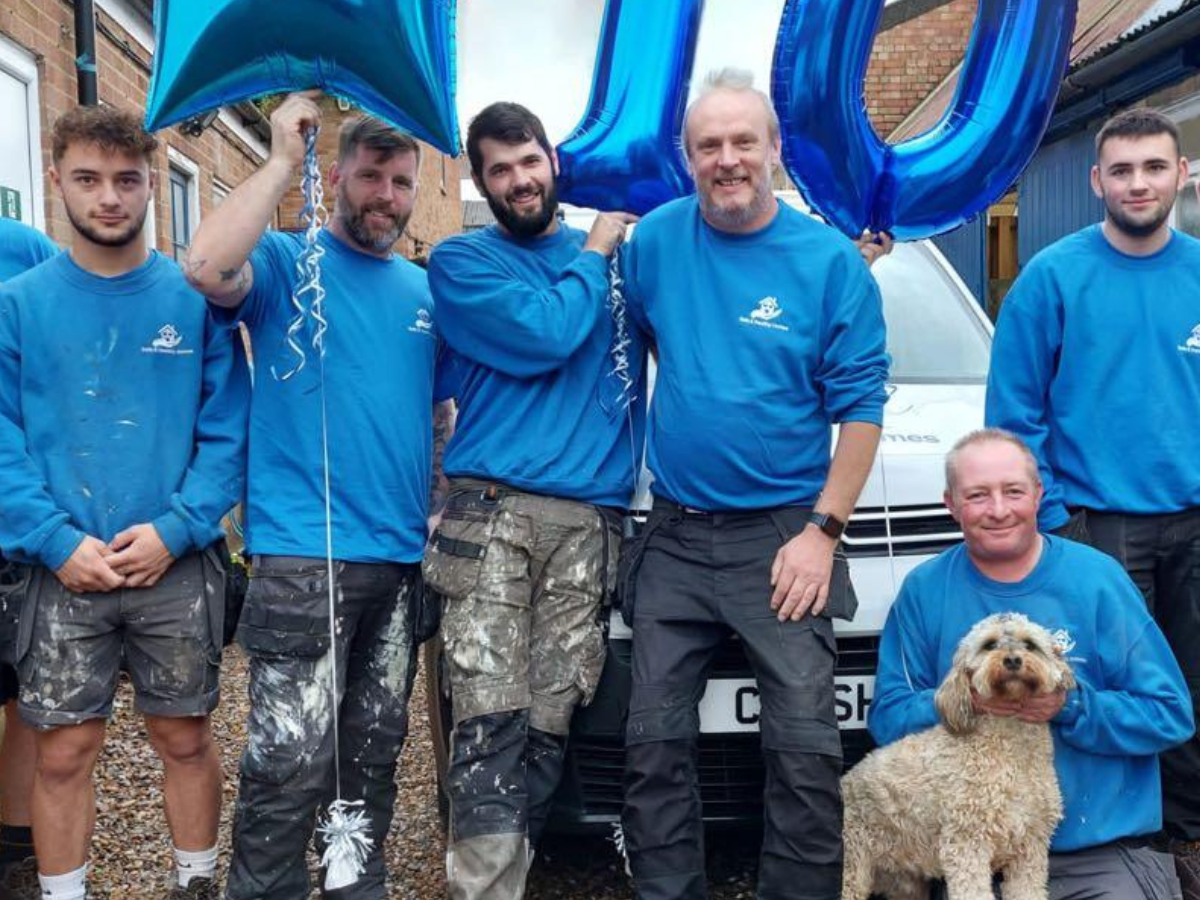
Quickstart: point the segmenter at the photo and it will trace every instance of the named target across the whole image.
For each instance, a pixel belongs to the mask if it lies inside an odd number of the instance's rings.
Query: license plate
[[[760,700],[756,683],[753,679],[714,679],[709,681],[699,709],[701,731],[708,733],[755,732],[759,730]],[[839,727],[846,730],[865,729],[867,712],[873,694],[875,676],[837,676],[835,680],[835,706]]]

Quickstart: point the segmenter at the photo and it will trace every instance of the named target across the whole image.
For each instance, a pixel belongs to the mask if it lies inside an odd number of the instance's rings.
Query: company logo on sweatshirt
[[[407,328],[410,333],[426,335],[430,337],[434,337],[434,326],[431,314],[427,309],[422,308],[418,310],[414,323]]]
[[[768,296],[759,300],[755,309],[750,312],[749,316],[742,316],[738,318],[741,324],[762,327],[782,331],[790,331],[789,327],[773,321],[783,314],[783,309],[776,297]]]
[[[193,349],[180,347],[184,339],[183,335],[176,328],[173,324],[167,323],[158,330],[157,335],[148,345],[144,345],[141,349],[143,353],[150,353],[172,355],[190,355],[194,353]]]
[[[1178,349],[1183,352],[1200,354],[1200,324],[1197,324],[1192,330],[1190,335],[1183,344],[1179,345]]]

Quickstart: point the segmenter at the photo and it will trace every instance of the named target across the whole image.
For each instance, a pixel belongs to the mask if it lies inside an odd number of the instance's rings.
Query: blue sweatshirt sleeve
[[[927,633],[919,613],[917,599],[912,588],[915,579],[910,575],[905,581],[886,621],[881,637],[875,692],[868,715],[868,728],[875,741],[882,746],[938,724],[939,720],[933,700],[938,684],[936,647]]]
[[[177,559],[189,550],[207,545],[219,536],[221,518],[243,497],[245,480],[248,399],[249,395],[247,366],[235,344],[235,333],[218,325],[210,315],[207,319],[201,403],[195,427],[195,450],[179,490],[170,497],[170,509],[152,522],[170,553]]]
[[[825,407],[833,421],[838,423],[856,421],[882,425],[889,362],[886,350],[886,335],[879,287],[856,251],[851,254],[841,253],[832,263],[834,275],[830,279],[831,296],[826,298],[826,336],[822,358],[816,373],[816,380],[824,396]]]
[[[1192,704],[1182,673],[1163,634],[1149,616],[1145,616],[1140,629],[1130,642],[1115,639],[1123,632],[1126,622],[1100,623],[1109,636],[1099,650],[1107,684],[1100,689],[1080,679],[1077,688],[1069,692],[1068,700],[1054,721],[1064,742],[1084,752],[1112,756],[1143,756],[1156,754],[1186,741],[1194,732]],[[1130,582],[1128,602],[1144,603]]]
[[[85,534],[72,524],[67,513],[56,504],[50,493],[45,479],[27,451],[20,399],[21,370],[20,329],[17,309],[12,297],[0,287],[0,493],[4,498],[0,516],[0,546],[6,554],[22,560],[36,561],[52,570],[57,570],[66,562],[84,538]]]
[[[535,289],[504,270],[476,247],[453,239],[440,245],[430,257],[429,279],[442,335],[457,352],[486,366],[517,378],[531,378],[559,369],[589,337],[604,306],[608,288],[608,260],[596,252],[584,251],[564,269],[559,279],[545,289]]]
[[[1039,518],[1040,530],[1050,531],[1066,523],[1069,517],[1063,498],[1063,492],[1048,464],[1046,448],[1050,428],[1046,418],[1050,385],[1054,377],[1062,336],[1061,298],[1046,282],[1046,276],[1035,260],[1018,279],[1003,304],[994,337],[985,400],[985,422],[987,426],[1004,428],[1021,437],[1037,459],[1044,493]]]

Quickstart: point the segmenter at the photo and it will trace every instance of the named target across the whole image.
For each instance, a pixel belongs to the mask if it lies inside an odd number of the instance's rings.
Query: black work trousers
[[[1146,599],[1147,605],[1170,645],[1186,679],[1193,703],[1193,712],[1200,721],[1197,699],[1200,695],[1200,508],[1159,515],[1136,515],[1085,510],[1083,530],[1089,543],[1119,560]],[[1185,743],[1160,755],[1164,827],[1169,837],[1186,841],[1200,841],[1200,740],[1195,735]]]
[[[761,736],[765,769],[764,832],[758,879],[759,900],[834,900],[840,895],[842,860],[841,744],[836,722],[833,681],[836,651],[831,620],[824,615],[781,624],[769,605],[771,564],[780,546],[807,524],[807,509],[792,508],[750,513],[698,514],[659,501],[641,538],[629,550],[639,554],[633,602],[633,683],[628,725],[623,824],[638,900],[700,900],[706,896],[704,840],[697,771],[698,707],[715,652],[731,631],[740,637],[761,693]],[[844,557],[836,557],[830,609],[848,612],[853,606]]]

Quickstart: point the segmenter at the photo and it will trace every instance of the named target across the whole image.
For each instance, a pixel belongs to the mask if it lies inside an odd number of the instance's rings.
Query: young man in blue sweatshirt
[[[0,546],[7,557],[27,566],[15,649],[20,681],[20,713],[38,732],[32,814],[42,897],[48,900],[83,899],[88,849],[94,817],[92,769],[102,746],[120,670],[127,668],[152,742],[164,766],[166,811],[179,869],[166,895],[172,898],[213,898],[222,773],[207,717],[217,703],[224,606],[223,571],[211,544],[223,538],[219,520],[241,497],[244,481],[246,374],[227,330],[218,327],[173,262],[145,247],[142,228],[154,192],[157,143],[131,114],[103,107],[80,107],[54,125],[52,178],[73,228],[72,250],[2,285],[0,295]]]
[[[1195,575],[1200,552],[1200,461],[1194,427],[1200,396],[1200,242],[1170,228],[1167,218],[1188,171],[1173,121],[1152,110],[1135,109],[1114,117],[1099,131],[1091,186],[1105,204],[1105,220],[1048,246],[1028,264],[1005,301],[996,332],[987,394],[986,423],[1010,429],[1026,441],[1038,460],[1045,491],[1039,518],[1043,530],[1062,529],[1119,559],[1136,583],[1177,657],[1194,694],[1200,691],[1200,580]],[[1162,757],[1165,834],[1179,860],[1181,880],[1188,900],[1200,899],[1200,741],[1194,739]]]
[[[964,533],[964,543],[919,566],[906,579],[884,627],[869,729],[881,745],[936,725],[934,693],[949,670],[958,643],[979,619],[1001,611],[1022,613],[1054,633],[1074,672],[1077,688],[1023,702],[976,698],[978,712],[1050,723],[1056,768],[1064,803],[1064,817],[1051,840],[1050,898],[1086,897],[1101,900],[1171,900],[1179,890],[1171,857],[1150,847],[1161,822],[1158,753],[1187,740],[1194,728],[1192,705],[1182,673],[1164,637],[1127,574],[1109,556],[1072,540],[1038,533],[1037,510],[1043,494],[1034,457],[1020,439],[1001,429],[987,429],[964,436],[947,457],[945,502]]]
[[[425,559],[426,580],[445,598],[443,637],[453,700],[454,730],[448,776],[451,816],[448,867],[450,896],[456,900],[514,900],[523,896],[531,846],[537,844],[558,782],[573,709],[592,698],[606,655],[598,615],[605,592],[612,588],[620,538],[620,515],[631,499],[644,418],[641,405],[625,406],[610,354],[615,329],[606,307],[610,258],[632,216],[600,214],[588,235],[559,222],[554,187],[556,159],[537,117],[517,104],[499,103],[484,109],[470,124],[466,146],[474,180],[496,217],[497,225],[442,242],[431,255],[430,276],[442,334],[454,352],[460,417],[445,459],[451,497]],[[627,348],[633,399],[642,396],[642,350],[637,342]]]
[[[364,802],[374,843],[361,878],[336,894],[341,898],[386,900],[383,850],[396,798],[395,769],[408,727],[408,706],[417,660],[416,625],[421,601],[420,562],[424,548],[432,466],[432,417],[437,340],[433,307],[423,270],[392,252],[414,208],[421,151],[413,138],[378,120],[362,116],[345,121],[329,181],[337,198],[319,240],[326,323],[324,361],[312,346],[312,318],[295,338],[304,353],[304,367],[289,340],[297,261],[304,235],[265,232],[305,156],[305,133],[319,124],[320,111],[311,94],[290,96],[272,115],[272,155],[199,228],[189,254],[187,273],[222,320],[247,326],[257,366],[250,413],[246,545],[253,558],[252,577],[237,637],[250,659],[248,743],[242,762],[227,899],[232,900],[294,900],[310,893],[306,856],[319,807],[333,798],[336,757],[343,799]],[[321,397],[327,411],[328,455],[337,627],[330,633]],[[337,754],[329,676],[335,656],[340,698]]]
[[[19,715],[17,674],[12,662],[12,648],[15,642],[16,608],[0,608],[0,702],[4,707],[5,728],[0,744],[0,897],[6,889],[11,894],[23,884],[34,885],[36,872],[32,833],[31,793],[36,755],[34,732]],[[41,232],[16,220],[0,218],[0,284],[57,255],[60,249]],[[20,566],[8,564],[0,557],[0,585],[20,585]]]
[[[649,424],[648,463],[654,477],[654,509],[630,558],[637,570],[633,602],[633,683],[627,730],[625,833],[638,900],[698,900],[706,895],[701,807],[695,766],[698,714],[709,662],[731,630],[741,637],[762,697],[761,731],[766,773],[763,847],[757,887],[760,900],[838,898],[841,886],[841,747],[835,714],[833,617],[852,617],[856,605],[837,541],[869,472],[880,435],[888,362],[879,292],[853,242],[776,200],[771,190],[771,172],[779,163],[780,133],[769,98],[753,89],[750,74],[731,70],[713,74],[685,118],[684,141],[698,195],[669,203],[644,218],[622,256],[630,312],[653,337],[659,365]],[[832,423],[840,423],[838,445],[830,462]]]

